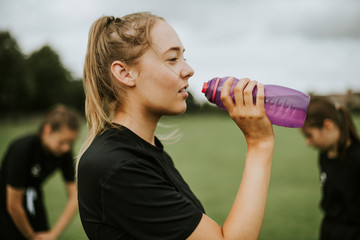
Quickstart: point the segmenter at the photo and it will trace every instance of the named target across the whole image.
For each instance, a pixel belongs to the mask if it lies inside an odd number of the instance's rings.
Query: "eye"
[[[312,137],[313,136],[309,133],[306,133],[305,136],[306,139],[311,139]]]
[[[177,57],[174,57],[167,60],[170,62],[175,62],[179,59]]]

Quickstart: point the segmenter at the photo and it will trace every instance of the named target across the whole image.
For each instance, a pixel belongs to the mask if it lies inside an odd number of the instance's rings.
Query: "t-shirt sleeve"
[[[102,203],[103,217],[105,222],[118,228],[123,229],[130,234],[136,239],[186,239],[195,229],[201,220],[202,212],[186,197],[180,192],[161,174],[157,168],[149,164],[134,160],[129,164],[116,168],[105,180],[102,187]]]
[[[8,151],[6,155],[7,164],[5,169],[7,178],[6,179],[6,183],[13,187],[18,188],[27,188],[27,180],[28,172],[30,161],[28,151],[27,152],[28,146],[23,142],[15,142],[10,146]]]
[[[65,181],[67,182],[71,182],[75,181],[75,173],[74,160],[71,152],[70,152],[63,156],[63,159],[61,159],[60,170],[61,168],[62,175]]]

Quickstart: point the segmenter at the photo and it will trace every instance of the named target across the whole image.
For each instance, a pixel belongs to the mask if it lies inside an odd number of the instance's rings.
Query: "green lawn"
[[[178,117],[164,118],[162,123],[172,128],[158,128],[158,134],[168,133],[177,128],[183,136],[177,143],[165,144],[165,149],[172,157],[178,169],[203,204],[208,215],[220,224],[223,223],[231,206],[241,179],[246,149],[245,141],[241,132],[235,125],[230,118],[225,115],[186,115]],[[320,189],[318,177],[317,152],[306,146],[299,130],[279,127],[275,126],[276,144],[273,163],[272,175],[268,198],[267,206],[260,239],[265,240],[279,240],[286,239],[313,240],[317,239],[319,226],[321,218],[321,213],[319,209]],[[36,130],[38,119],[31,119],[15,121],[0,121],[0,154],[2,157],[7,146],[13,138]],[[49,210],[50,223],[53,223],[60,212],[65,202],[65,188],[61,180],[61,176],[57,172],[45,185],[46,202]],[[78,214],[59,240],[70,240],[87,239],[83,231]],[[75,147],[76,151],[80,145],[79,140]],[[358,127],[360,118],[356,117]]]

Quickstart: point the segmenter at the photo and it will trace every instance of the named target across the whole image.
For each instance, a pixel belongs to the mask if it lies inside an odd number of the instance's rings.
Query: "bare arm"
[[[235,104],[230,97],[230,89],[232,80],[226,82],[223,86],[221,98],[231,117],[242,131],[246,139],[248,147],[244,171],[241,183],[237,194],[230,212],[223,226],[221,227],[206,215],[203,216],[198,226],[190,236],[188,240],[217,239],[235,240],[244,239],[258,239],[264,215],[271,170],[272,157],[274,146],[274,135],[271,123],[266,116],[264,105],[264,89],[263,85],[258,85],[257,105],[253,105],[252,92],[253,88],[258,83],[245,79],[241,79],[235,89]]]
[[[22,203],[23,203],[24,193],[24,189],[21,189],[15,188],[9,185],[6,186],[7,205],[7,209],[13,221],[21,233],[28,239],[33,239],[35,235],[33,228],[31,226]]]
[[[53,227],[51,231],[58,237],[61,233],[69,223],[73,217],[77,209],[77,193],[76,184],[75,182],[71,182],[66,184],[68,196],[68,200],[66,205],[61,215],[54,226]]]
[[[41,239],[56,239],[64,230],[71,220],[75,213],[77,209],[77,193],[76,186],[75,182],[71,182],[66,184],[68,196],[68,200],[66,205],[62,213],[55,224],[49,232],[44,232],[36,234],[38,235],[36,236],[41,237]]]

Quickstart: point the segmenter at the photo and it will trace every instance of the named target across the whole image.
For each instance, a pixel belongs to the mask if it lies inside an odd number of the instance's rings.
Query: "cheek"
[[[166,76],[162,75],[164,76],[158,76],[158,78],[154,79],[154,80],[148,88],[148,94],[152,94],[150,95],[155,98],[159,98],[175,96],[175,93],[177,93],[179,86],[178,82],[174,78],[173,76]]]
[[[61,145],[59,137],[55,136],[51,139],[50,138],[49,145],[52,150],[56,150],[60,148],[61,146]]]
[[[322,149],[326,148],[328,144],[327,145],[327,140],[321,137],[322,136],[317,136],[317,138],[314,138],[313,141],[313,145],[317,146],[318,148]]]
[[[309,141],[310,143],[314,143],[318,142],[319,137],[315,135],[311,135],[313,136],[309,137]]]
[[[60,141],[54,141],[53,144],[53,149],[56,150],[60,149],[61,147]]]

